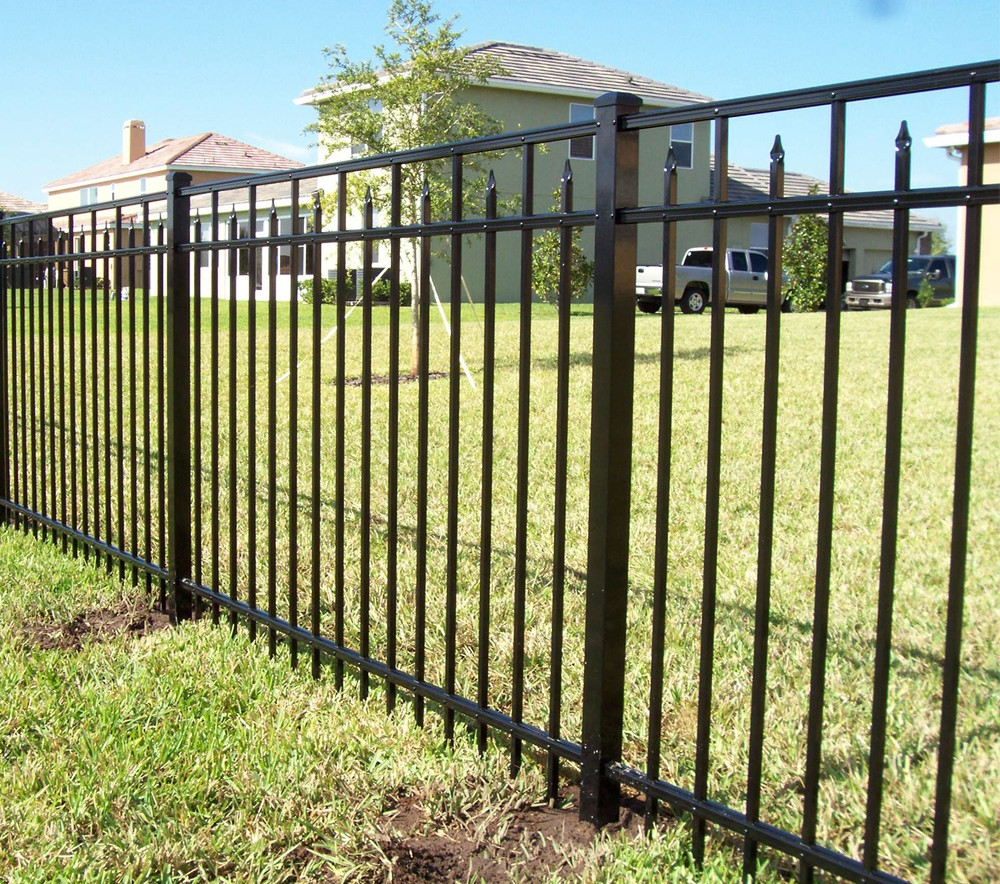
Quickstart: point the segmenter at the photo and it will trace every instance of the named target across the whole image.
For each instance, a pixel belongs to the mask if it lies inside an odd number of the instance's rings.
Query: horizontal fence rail
[[[174,172],[163,194],[0,220],[0,503],[6,520],[145,587],[177,620],[209,615],[268,647],[368,696],[378,688],[389,710],[407,702],[421,724],[428,706],[441,712],[448,742],[468,723],[482,752],[502,738],[516,772],[528,746],[545,754],[548,798],[556,800],[567,777],[579,778],[581,817],[599,824],[618,819],[623,787],[645,796],[648,825],[660,814],[688,820],[697,864],[710,843],[731,851],[751,879],[767,864],[807,882],[827,874],[854,881],[945,880],[962,738],[959,692],[970,542],[983,213],[1000,202],[983,177],[987,86],[1000,79],[997,61],[898,77],[646,112],[634,95],[602,95],[590,121],[199,185]],[[916,578],[907,557],[914,387],[905,273],[897,269],[883,348],[876,456],[864,487],[863,532],[840,485],[854,437],[843,423],[855,365],[843,363],[859,330],[842,318],[844,214],[891,210],[894,266],[906,266],[912,209],[964,208],[964,283],[950,420],[949,514],[947,563]],[[912,140],[904,122],[896,142],[893,189],[846,193],[847,112],[852,102],[946,89],[966,90],[969,112],[968,182],[958,187],[912,187]],[[675,318],[676,264],[682,227],[697,223],[718,256],[730,244],[729,222],[754,216],[767,223],[769,268],[765,317],[753,346],[733,331],[721,261],[712,268],[712,315],[703,333]],[[746,116],[819,107],[830,111],[829,193],[786,196],[784,146],[773,142],[767,199],[731,201],[726,188],[731,122]],[[782,315],[785,219],[813,213],[827,219],[826,296],[820,328]],[[914,737],[900,717],[900,633],[914,628],[906,607],[925,580],[944,625],[918,657],[937,693],[918,711],[934,735]],[[663,174],[654,193],[640,187],[647,135],[669,145],[671,125],[703,123],[713,139],[717,184],[710,198],[682,199],[683,170],[672,148],[654,158]],[[636,318],[635,270],[639,237],[654,238],[661,253],[664,310]],[[800,396],[785,354],[811,345],[817,396]],[[574,270],[592,260],[593,315],[573,310]],[[572,139],[593,138],[594,163],[549,162]],[[907,797],[918,782],[934,795],[911,825]],[[732,452],[735,427],[745,422],[757,451]],[[792,527],[810,538],[805,554],[785,541]],[[686,383],[702,391],[696,407],[677,392]],[[550,291],[541,280],[546,257],[556,270]],[[899,761],[912,737],[917,760]],[[900,829],[920,831],[901,848]]]

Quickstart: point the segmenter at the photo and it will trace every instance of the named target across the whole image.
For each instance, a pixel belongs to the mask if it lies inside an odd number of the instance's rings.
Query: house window
[[[279,275],[291,275],[291,246],[287,245],[280,245],[278,248],[278,266],[277,271]],[[278,235],[283,237],[291,235],[292,231],[292,217],[278,219]]]
[[[258,248],[239,248],[238,253],[238,275],[245,276],[250,276],[250,268],[251,252],[254,262],[254,286],[256,290],[261,290],[263,285],[262,276],[262,250]],[[240,223],[238,234],[238,239],[246,239],[250,237],[249,225]],[[261,236],[263,232],[263,221],[257,221],[255,236]]]
[[[676,160],[679,168],[693,168],[693,123],[688,123],[672,125],[670,131],[670,145],[673,149]]]
[[[380,240],[376,240],[372,242],[372,260],[373,266],[381,265],[380,252]],[[381,222],[379,210],[373,208],[373,213],[372,228],[379,227]]]
[[[208,224],[202,223],[198,236],[194,236],[194,228],[192,228],[192,241],[203,242],[212,241],[211,221]],[[196,252],[197,267],[202,268],[206,268],[210,266],[210,252],[206,250]]]
[[[351,145],[350,149],[352,158],[361,155],[367,154],[369,149],[367,144],[363,143],[356,143]],[[372,100],[368,102],[368,109],[375,114],[381,114],[383,109],[382,103],[377,100]],[[378,135],[381,136],[381,128]]]
[[[86,206],[96,204],[98,201],[98,188],[95,186],[82,188],[80,191],[80,206]]]
[[[298,263],[297,268],[299,272],[307,276],[311,276],[314,271],[314,247],[310,245],[297,246],[298,256]],[[308,234],[314,232],[313,216],[311,214],[303,217],[303,232]]]
[[[571,139],[569,145],[569,157],[577,159],[594,159],[594,136],[589,136]],[[594,119],[594,105],[570,103],[569,123],[576,123],[589,121]]]
[[[139,179],[139,191],[140,195],[145,195],[147,192],[147,178],[144,177]]]

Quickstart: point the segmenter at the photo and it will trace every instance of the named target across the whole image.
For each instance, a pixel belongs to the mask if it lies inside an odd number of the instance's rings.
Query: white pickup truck
[[[750,249],[727,249],[725,274],[727,283],[726,305],[737,307],[741,313],[754,313],[766,306],[768,267],[767,253]],[[687,250],[681,263],[675,267],[676,285],[676,300],[683,313],[700,315],[712,301],[712,277],[713,251],[712,247],[700,247]],[[638,310],[647,313],[656,313],[660,308],[662,301],[663,274],[661,265],[639,265],[636,269],[636,299]]]

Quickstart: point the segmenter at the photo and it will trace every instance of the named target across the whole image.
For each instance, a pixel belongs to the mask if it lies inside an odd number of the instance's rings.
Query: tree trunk
[[[420,359],[420,340],[419,333],[420,311],[422,307],[422,299],[426,293],[421,292],[418,284],[420,277],[419,267],[420,255],[419,243],[415,240],[410,242],[413,252],[411,287],[411,318],[412,332],[411,365],[410,372],[411,376],[416,376],[418,372]]]

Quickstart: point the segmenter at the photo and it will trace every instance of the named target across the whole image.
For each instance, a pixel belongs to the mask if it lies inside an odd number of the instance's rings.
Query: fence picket
[[[559,799],[567,762],[579,769],[580,818],[600,825],[618,820],[623,785],[645,795],[648,827],[662,804],[691,818],[693,859],[702,864],[713,826],[742,838],[742,875],[755,878],[765,848],[797,861],[800,882],[825,872],[869,884],[901,881],[885,869],[891,847],[883,818],[890,791],[890,686],[904,428],[907,233],[914,207],[965,206],[965,283],[960,346],[951,546],[932,833],[926,832],[932,883],[944,882],[948,865],[968,549],[983,209],[1000,201],[983,179],[986,86],[1000,80],[1000,66],[990,64],[642,113],[638,97],[614,92],[597,98],[593,120],[297,170],[195,185],[187,173],[170,172],[166,192],[24,217],[0,217],[0,518],[144,585],[177,622],[197,615],[205,601],[254,637],[264,628],[270,655],[287,643],[293,668],[307,649],[315,679],[330,660],[337,689],[356,676],[362,698],[383,684],[389,710],[405,695],[422,727],[428,706],[441,711],[446,741],[458,740],[457,721],[467,720],[482,753],[492,738],[509,740],[511,772],[522,767],[526,745],[545,753],[547,799]],[[664,779],[666,637],[675,624],[671,495],[680,496],[674,401],[677,226],[682,221],[710,222],[716,256],[725,252],[730,218],[766,215],[770,262],[763,372],[753,623],[743,811],[716,800],[720,643],[725,571],[724,474],[729,380],[724,262],[714,261],[705,437],[705,492],[700,596],[688,598],[700,615],[694,758],[690,791]],[[825,780],[824,727],[831,632],[845,212],[894,211],[895,302],[891,311],[878,605],[869,726],[868,780],[859,857],[824,845],[819,816]],[[772,653],[777,641],[777,478],[782,456],[778,399],[782,344],[782,225],[802,211],[829,214],[814,581],[803,641],[810,644],[798,823],[770,824],[766,790]],[[968,87],[970,107],[969,177],[961,187],[910,189],[910,134],[900,130],[894,191],[848,194],[844,188],[848,103],[945,87]],[[731,118],[819,105],[831,110],[830,194],[786,197],[781,139],[774,140],[768,201],[730,201],[726,183]],[[638,230],[662,236],[663,287],[652,453],[656,509],[648,586],[630,585],[632,506],[636,344],[635,283]],[[711,199],[684,202],[676,157],[669,151],[661,205],[643,205],[639,187],[640,133],[714,120],[717,184]],[[554,414],[536,415],[545,339],[536,334],[534,251],[550,230],[560,238]],[[593,138],[595,205],[575,209],[573,170],[566,162],[559,209],[535,211],[543,157],[553,145],[582,144]],[[594,334],[585,354],[575,352],[569,297],[575,234],[594,230]],[[626,731],[627,665],[633,661],[627,625],[647,608],[652,625],[645,727]],[[520,151],[519,207],[503,207],[492,171],[480,215],[466,207],[473,163],[504,150]],[[400,372],[402,243],[415,246],[415,373]],[[442,243],[450,247],[450,341],[446,348],[431,335],[432,268]],[[477,329],[463,320],[463,267],[476,266],[470,237],[482,239],[483,343],[461,353]],[[571,462],[577,368],[590,360],[588,468]],[[497,328],[498,264],[516,249],[516,331]],[[300,468],[299,335],[308,321],[309,455]],[[573,574],[571,495],[584,499],[586,575]],[[388,322],[376,313],[375,249],[390,257]],[[450,169],[450,212],[434,207],[433,164]],[[416,220],[404,220],[405,180],[423,179]],[[431,349],[448,374],[447,407],[432,387]],[[570,612],[582,621],[583,661],[569,659]],[[510,451],[496,438],[500,409],[517,415]],[[334,181],[338,207],[325,230],[320,182]],[[364,218],[354,227],[346,203],[367,183]],[[461,380],[482,352],[481,385],[463,396]],[[333,257],[334,306],[323,304],[324,258]],[[266,418],[257,411],[257,370],[266,356]],[[536,534],[551,532],[551,559],[536,567]],[[279,379],[286,288],[289,375]],[[462,469],[475,456],[476,496],[467,501]],[[299,277],[314,299],[300,330]],[[388,341],[388,379],[383,391],[375,362]],[[348,264],[360,255],[361,279],[348,295]],[[280,189],[292,218],[287,228],[269,189]],[[335,325],[334,354],[324,359],[324,324]],[[347,300],[362,300],[361,322],[348,324]],[[271,200],[266,227],[257,232],[258,201]],[[630,765],[636,742],[646,751],[644,771]],[[265,447],[266,478],[258,483],[257,447]],[[228,220],[220,217],[220,195],[234,198]],[[311,222],[298,204],[310,186]],[[529,639],[540,633],[545,651],[533,654]],[[548,444],[552,468],[536,464]]]

